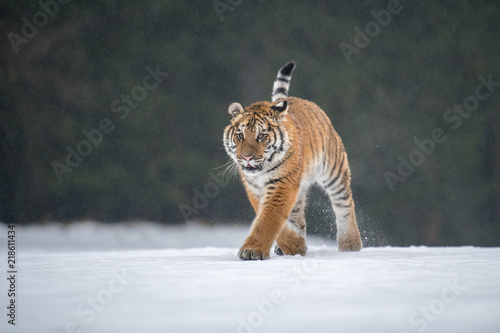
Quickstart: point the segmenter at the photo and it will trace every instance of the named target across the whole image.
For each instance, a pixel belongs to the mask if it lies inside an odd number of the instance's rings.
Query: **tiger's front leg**
[[[246,239],[238,254],[239,257],[244,260],[262,260],[269,259],[271,246],[278,236],[294,205],[298,192],[299,185],[289,179],[282,179],[271,182],[266,187],[264,196],[261,199],[259,210],[251,228],[250,234]]]

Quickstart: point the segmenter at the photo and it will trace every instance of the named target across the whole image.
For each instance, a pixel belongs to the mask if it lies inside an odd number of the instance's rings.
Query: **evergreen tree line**
[[[352,171],[352,185],[361,232],[366,245],[500,245],[500,22],[498,1],[417,1],[403,0],[365,1],[216,1],[40,0],[0,1],[1,46],[0,51],[0,221],[7,223],[33,223],[90,219],[108,222],[151,220],[169,224],[198,219],[214,224],[250,222],[254,215],[238,178],[222,172],[228,159],[222,147],[222,133],[229,120],[226,107],[235,100],[245,105],[269,98],[277,70],[290,59],[298,64],[291,82],[290,95],[314,101],[329,115],[347,150]],[[307,212],[309,232],[332,235],[333,213],[326,198],[319,190],[312,191]]]

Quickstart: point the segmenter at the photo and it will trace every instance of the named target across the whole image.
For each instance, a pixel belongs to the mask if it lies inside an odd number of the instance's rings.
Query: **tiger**
[[[269,259],[272,245],[276,242],[274,252],[278,255],[305,255],[307,250],[305,239],[306,235],[305,209],[309,188],[314,184],[318,185],[328,194],[334,211],[337,231],[337,245],[339,251],[361,251],[362,243],[355,214],[355,208],[351,188],[351,174],[345,149],[340,137],[334,129],[330,120],[323,110],[311,101],[288,96],[289,87],[292,73],[296,66],[295,61],[290,61],[279,70],[273,86],[271,102],[267,101],[256,102],[245,108],[238,102],[231,103],[227,109],[231,118],[230,123],[224,130],[223,145],[230,159],[237,169],[252,207],[256,215],[251,225],[249,234],[238,253],[239,258],[245,260],[262,260]]]

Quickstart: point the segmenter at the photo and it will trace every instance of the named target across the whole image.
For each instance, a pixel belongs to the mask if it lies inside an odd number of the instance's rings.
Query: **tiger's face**
[[[288,106],[286,100],[275,103],[267,102],[261,102],[253,104],[245,109],[240,103],[232,103],[229,108],[228,111],[232,118],[231,124],[225,128],[223,140],[224,146],[227,153],[245,175],[250,176],[256,175],[273,167],[274,163],[282,158],[288,149],[289,143],[289,139],[285,128],[282,122],[287,113]]]

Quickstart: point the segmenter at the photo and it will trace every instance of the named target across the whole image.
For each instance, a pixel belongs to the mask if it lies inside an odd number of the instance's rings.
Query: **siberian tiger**
[[[226,151],[232,161],[236,163],[250,202],[256,214],[250,232],[238,254],[241,259],[248,260],[269,259],[271,246],[276,240],[275,253],[279,255],[305,255],[307,248],[305,241],[306,231],[305,208],[308,189],[313,184],[317,184],[323,188],[330,197],[336,218],[338,250],[343,251],[359,251],[363,247],[356,220],[350,184],[350,171],[346,153],[341,139],[334,129],[327,115],[313,102],[293,97],[287,97],[291,76],[295,66],[295,62],[289,62],[279,70],[272,92],[272,102],[264,101],[255,103],[245,108],[240,103],[234,102],[228,107],[228,112],[231,117],[231,124],[224,129],[223,143]]]

